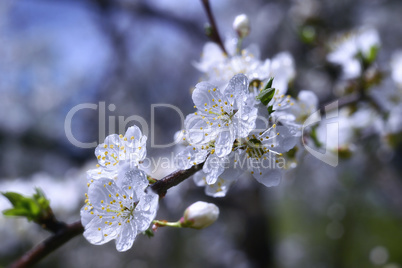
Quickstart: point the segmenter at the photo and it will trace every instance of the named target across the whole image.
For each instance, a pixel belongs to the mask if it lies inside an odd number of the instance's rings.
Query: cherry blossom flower
[[[133,167],[139,167],[141,163],[146,157],[146,144],[147,138],[136,125],[128,128],[124,136],[122,135],[113,134],[106,137],[104,143],[100,144],[96,147],[95,152],[98,162],[96,169],[92,169],[87,172],[90,184],[95,179],[102,177],[107,173],[116,175],[120,166],[129,163]]]
[[[117,177],[113,178],[103,177],[96,180],[89,186],[86,203],[81,210],[81,219],[82,223],[85,228],[84,236],[91,244],[100,245],[115,239],[117,251],[125,251],[131,248],[138,233],[143,232],[148,229],[156,214],[158,206],[158,200],[159,196],[150,189],[146,189],[148,185],[147,175],[144,172],[136,168],[130,168],[129,163],[119,168]]]
[[[377,51],[380,45],[380,40],[377,30],[370,28],[363,28],[355,31],[351,33],[345,34],[338,38],[332,45],[332,52],[327,55],[327,60],[332,63],[340,65],[342,68],[342,75],[344,79],[353,79],[360,76],[362,69],[361,63],[358,57],[359,53],[362,58],[360,60],[371,61],[375,59]]]
[[[215,154],[220,157],[224,157],[230,153],[235,139],[240,138],[245,138],[255,126],[255,122],[257,111],[255,107],[247,105],[248,84],[247,79],[244,75],[239,74],[232,78],[225,90],[221,91],[211,84],[206,82],[202,82],[196,85],[193,95],[193,101],[198,111],[187,116],[185,122],[185,132],[187,141],[190,145],[177,155],[178,168],[187,169],[196,164],[203,162],[206,158],[208,154]]]

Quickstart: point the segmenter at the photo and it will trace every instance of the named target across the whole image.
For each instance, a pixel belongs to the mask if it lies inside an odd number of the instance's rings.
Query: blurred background
[[[151,122],[151,104],[165,103],[177,106],[186,114],[194,111],[190,92],[202,75],[192,65],[199,60],[203,45],[208,40],[203,31],[207,19],[200,1],[191,0],[1,0],[0,8],[0,151],[0,191],[15,191],[31,195],[35,186],[41,187],[50,200],[57,218],[69,222],[78,220],[86,189],[85,171],[95,166],[94,148],[77,148],[67,139],[64,124],[68,112],[78,104],[87,103],[97,104],[96,109],[82,109],[72,119],[72,133],[77,140],[84,142],[102,141],[105,135],[118,132],[118,117],[139,116],[147,122]],[[400,147],[393,150],[385,149],[379,136],[366,135],[359,137],[352,157],[341,161],[338,167],[333,168],[308,155],[299,164],[297,168],[287,173],[280,186],[268,189],[248,178],[240,179],[224,199],[214,199],[204,195],[204,190],[195,186],[191,179],[170,190],[159,206],[158,219],[177,220],[188,205],[199,200],[217,203],[222,212],[217,223],[204,230],[159,229],[154,238],[138,237],[132,249],[124,253],[117,253],[113,242],[102,246],[92,246],[82,236],[75,238],[39,263],[36,267],[273,267],[289,268],[294,267],[319,268],[362,267],[402,268],[402,155]],[[389,72],[389,62],[394,51],[402,48],[402,0],[251,0],[220,0],[211,3],[222,37],[233,37],[232,22],[236,15],[244,13],[249,16],[252,30],[244,45],[255,43],[260,47],[262,60],[282,51],[289,51],[295,59],[297,75],[289,91],[294,94],[301,90],[313,90],[323,104],[337,97],[339,70],[326,62],[327,40],[335,34],[367,25],[378,30],[382,44],[376,64],[385,72]],[[23,218],[11,219],[0,215],[0,266],[6,266],[49,235],[41,228]],[[181,128],[180,116],[171,109],[159,107],[155,112],[154,134],[148,138],[158,144],[173,142],[173,134]],[[148,155],[160,156],[169,155],[173,148],[161,149],[148,147]],[[105,106],[106,128],[99,124],[99,108]],[[164,169],[152,175],[160,179],[174,169]],[[11,205],[1,195],[0,210],[8,209]],[[133,120],[126,127],[139,121]]]

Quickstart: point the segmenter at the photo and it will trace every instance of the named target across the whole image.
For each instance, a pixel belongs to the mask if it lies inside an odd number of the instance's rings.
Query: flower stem
[[[212,40],[213,41],[218,44],[221,49],[223,52],[223,53],[227,55],[227,52],[224,46],[217,27],[210,5],[209,0],[201,0],[209,20],[211,28],[212,28],[211,36],[210,36]]]
[[[180,221],[175,222],[171,222],[156,220],[154,220],[153,223],[154,224],[161,227],[164,226],[172,227],[181,228],[182,226],[180,222]]]

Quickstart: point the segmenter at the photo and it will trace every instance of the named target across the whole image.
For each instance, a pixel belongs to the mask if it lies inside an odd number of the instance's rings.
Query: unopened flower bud
[[[239,38],[243,38],[249,35],[250,31],[250,26],[248,17],[244,14],[241,14],[236,17],[233,23],[233,28],[237,33],[239,37]]]
[[[197,229],[201,229],[207,227],[216,221],[219,215],[219,209],[215,204],[199,201],[190,206],[185,210],[184,215],[180,220],[182,227],[188,227]]]

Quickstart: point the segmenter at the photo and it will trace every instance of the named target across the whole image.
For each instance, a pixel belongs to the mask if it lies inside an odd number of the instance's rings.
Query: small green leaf
[[[30,216],[30,212],[27,210],[23,208],[10,208],[12,209],[7,209],[3,211],[3,214],[6,216],[23,216],[27,217]]]
[[[266,88],[261,91],[257,97],[264,105],[268,105],[269,103],[272,99],[275,93],[275,89],[273,88]]]
[[[273,105],[271,105],[267,107],[268,113],[269,115],[273,113],[274,112],[276,111],[274,110],[273,109]]]
[[[370,64],[373,63],[377,57],[378,51],[379,51],[379,47],[377,46],[372,46],[370,49],[368,54],[366,55],[365,59],[369,65]]]
[[[148,229],[142,233],[145,235],[149,238],[152,238],[154,235],[154,233],[151,228]]]
[[[6,192],[1,194],[4,196],[10,201],[13,206],[15,206],[22,201],[25,197],[23,195],[13,192]]]
[[[13,206],[13,208],[2,211],[5,216],[22,216],[26,217],[29,221],[33,220],[36,221],[48,213],[50,209],[49,204],[49,200],[45,196],[42,190],[38,188],[35,189],[36,193],[31,197],[27,197],[20,194],[14,192],[10,192],[2,193],[11,203]]]
[[[271,77],[264,88],[265,89],[267,89],[272,88],[272,84],[274,79],[274,77]]]

